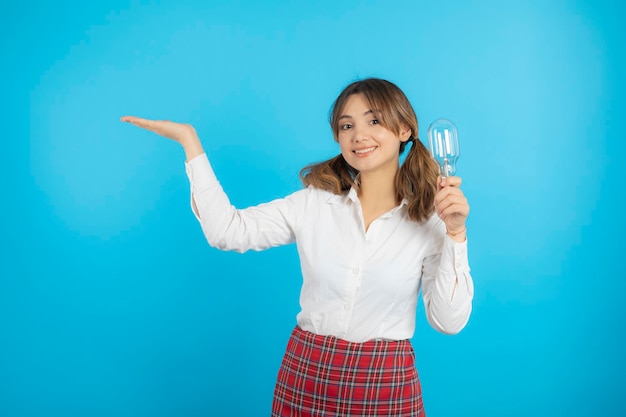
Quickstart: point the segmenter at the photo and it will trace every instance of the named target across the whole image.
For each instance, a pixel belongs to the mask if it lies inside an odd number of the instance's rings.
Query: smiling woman
[[[469,320],[474,290],[467,257],[465,227],[469,206],[459,187],[461,180],[451,176],[444,182],[437,179],[437,166],[417,138],[417,119],[408,99],[396,85],[384,80],[371,78],[352,83],[336,98],[331,117],[331,124],[342,153],[331,160],[307,167],[301,172],[306,188],[281,199],[242,210],[234,208],[218,182],[195,130],[191,125],[126,116],[122,120],[176,141],[183,146],[187,159],[186,167],[191,186],[193,210],[209,243],[216,248],[241,252],[264,249],[296,242],[300,257],[303,281],[297,324],[291,335],[276,382],[272,411],[273,416],[363,415],[372,416],[425,416],[421,388],[410,339],[414,336],[416,306],[421,288],[428,321],[436,329],[447,334],[457,334]],[[409,142],[413,143],[405,162],[400,166],[398,158]]]

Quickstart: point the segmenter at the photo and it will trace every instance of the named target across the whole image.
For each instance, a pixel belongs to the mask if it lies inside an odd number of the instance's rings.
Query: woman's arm
[[[439,238],[440,252],[426,258],[423,263],[422,278],[422,295],[428,320],[432,327],[445,334],[455,334],[461,331],[467,323],[471,314],[474,289],[468,261],[467,242],[458,243],[445,234],[443,230],[438,230]]]
[[[438,230],[433,230],[436,234],[434,240],[440,251],[424,260],[422,280],[422,294],[426,308],[427,317],[431,325],[436,329],[447,334],[455,334],[462,330],[468,321],[471,312],[474,289],[468,261],[465,223],[469,212],[469,206],[465,197],[460,188],[461,178],[455,176],[439,180],[439,190],[435,198],[435,206],[437,214],[445,226],[445,232],[440,222]]]
[[[186,157],[186,169],[191,185],[192,208],[210,245],[219,249],[243,252],[249,250],[259,250],[293,242],[295,238],[295,230],[299,216],[306,211],[302,208],[306,203],[307,190],[302,190],[282,199],[241,210],[237,209],[231,205],[228,197],[224,192],[214,173],[205,153],[195,129],[191,125],[165,121],[150,120],[126,115],[121,120],[132,124],[178,142],[184,149]]]
[[[243,209],[238,209],[232,206],[227,195],[223,190],[214,173],[205,154],[201,154],[185,164],[191,187],[192,209],[202,227],[205,236],[210,245],[219,249],[243,252],[250,250],[262,250],[267,248],[292,243],[295,239],[295,232],[301,218],[305,212],[310,190],[306,189],[298,191],[284,198]]]

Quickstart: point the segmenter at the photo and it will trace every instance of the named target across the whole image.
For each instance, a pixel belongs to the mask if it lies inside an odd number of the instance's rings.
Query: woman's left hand
[[[461,177],[451,176],[446,178],[438,177],[438,191],[435,197],[435,208],[438,215],[445,223],[448,234],[456,240],[465,241],[465,223],[469,213],[470,208],[466,199],[460,188],[462,182]]]

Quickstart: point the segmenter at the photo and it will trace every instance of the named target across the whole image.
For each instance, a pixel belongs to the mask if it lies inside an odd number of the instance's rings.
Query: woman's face
[[[410,128],[403,126],[399,135],[397,135],[379,123],[379,113],[377,109],[372,109],[362,93],[351,95],[347,100],[344,108],[337,120],[338,126],[338,133],[337,138],[344,158],[350,166],[360,171],[362,177],[374,173],[385,175],[395,175],[398,169],[400,143],[408,140],[411,134]]]

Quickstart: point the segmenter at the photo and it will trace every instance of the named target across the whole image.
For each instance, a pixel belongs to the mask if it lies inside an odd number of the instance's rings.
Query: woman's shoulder
[[[347,191],[340,194],[337,194],[327,190],[317,187],[313,185],[309,185],[299,191],[306,194],[324,201],[331,199],[345,199],[349,193]]]
[[[324,207],[345,207],[349,201],[349,192],[345,192],[338,194],[310,185],[293,193],[286,197],[287,200],[290,200],[300,207],[310,210],[316,211]]]
[[[285,196],[284,199],[289,200],[296,201],[319,202],[323,202],[336,197],[336,195],[323,189],[317,188],[312,185],[310,185],[295,191]]]

